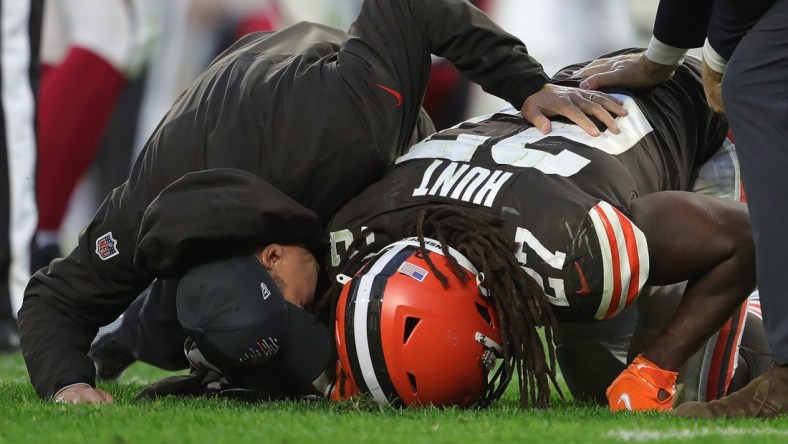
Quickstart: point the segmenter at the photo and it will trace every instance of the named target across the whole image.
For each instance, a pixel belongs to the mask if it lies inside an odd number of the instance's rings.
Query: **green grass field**
[[[39,401],[29,383],[24,365],[19,353],[0,356],[0,443],[275,443],[371,442],[388,443],[468,443],[485,444],[517,442],[526,443],[694,442],[711,443],[788,443],[788,418],[776,420],[730,420],[702,421],[681,419],[658,413],[614,414],[603,408],[578,405],[569,400],[557,402],[555,407],[547,411],[522,410],[517,407],[515,393],[511,388],[504,398],[485,410],[430,409],[396,410],[350,403],[330,404],[311,402],[279,402],[252,404],[223,400],[165,398],[158,401],[133,401],[134,394],[147,384],[169,374],[142,364],[135,364],[123,375],[118,383],[101,385],[117,399],[114,404],[101,406],[65,405]]]

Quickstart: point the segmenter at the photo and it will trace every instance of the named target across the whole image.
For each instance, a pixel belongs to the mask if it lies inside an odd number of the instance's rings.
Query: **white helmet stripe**
[[[385,405],[390,403],[382,389],[381,385],[376,376],[369,347],[368,328],[368,310],[374,279],[399,252],[412,245],[408,244],[395,244],[383,253],[381,257],[375,260],[371,267],[360,279],[354,307],[353,320],[355,327],[353,333],[356,347],[357,357],[365,383],[370,393],[378,403]]]
[[[644,234],[628,219],[611,205],[605,202],[601,202],[588,212],[594,224],[601,251],[604,277],[603,294],[595,318],[599,320],[606,319],[616,315],[634,300],[642,288],[648,276],[649,266],[648,249]]]

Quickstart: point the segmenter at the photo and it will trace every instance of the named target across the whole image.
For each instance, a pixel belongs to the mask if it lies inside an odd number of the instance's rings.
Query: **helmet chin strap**
[[[475,332],[475,340],[484,346],[485,350],[482,356],[481,361],[482,366],[489,372],[494,368],[497,358],[503,357],[503,348],[496,342],[480,332]]]
[[[485,348],[494,350],[495,354],[499,356],[503,356],[503,350],[502,346],[490,338],[479,332],[475,332],[475,340],[483,345]]]
[[[335,278],[336,282],[340,284],[344,285],[351,281],[352,279],[351,277],[340,273]]]
[[[483,272],[479,272],[476,276],[476,285],[480,293],[485,297],[490,297],[490,294],[488,289],[484,286],[485,276]]]
[[[499,399],[503,394],[512,378],[512,373],[506,370],[506,365],[500,365],[495,373],[485,381],[484,388],[482,395],[478,401],[478,405],[484,407],[494,400]],[[503,358],[503,350],[502,346],[490,338],[479,332],[475,332],[475,340],[485,347],[480,363],[489,374],[495,367],[497,359]]]

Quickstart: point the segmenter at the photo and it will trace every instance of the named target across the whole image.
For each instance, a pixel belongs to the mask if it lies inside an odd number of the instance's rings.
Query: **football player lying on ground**
[[[39,398],[98,403],[111,401],[111,396],[94,388],[95,368],[86,353],[98,328],[117,318],[156,277],[177,277],[193,266],[275,241],[301,242],[298,226],[272,211],[278,199],[291,200],[315,213],[316,223],[325,223],[344,203],[380,177],[386,167],[432,124],[421,115],[421,102],[428,78],[432,53],[449,58],[467,77],[508,101],[547,133],[551,128],[546,116],[565,114],[596,135],[600,132],[583,112],[592,114],[618,131],[611,113],[626,114],[620,105],[606,95],[548,84],[548,79],[521,43],[464,0],[376,0],[363,3],[359,16],[348,33],[316,24],[301,23],[277,32],[249,34],[217,58],[178,99],[147,142],[126,183],[114,190],[82,233],[75,251],[31,277],[18,318],[22,352]],[[195,217],[180,220],[169,228],[186,237],[189,231],[234,230],[236,225],[249,224],[258,234],[239,243],[197,248],[188,240],[177,246],[188,260],[177,264],[164,263],[158,245],[142,251],[140,229],[151,202],[166,188],[178,182],[192,192],[203,188],[220,192],[251,176],[269,184],[265,196],[232,214],[201,212]],[[188,192],[173,211],[185,212],[204,203]]]
[[[370,392],[381,399],[411,399],[426,383],[418,384],[418,375],[435,364],[426,353],[424,365],[401,366],[411,337],[385,333],[395,331],[417,335],[419,326],[430,321],[428,314],[414,327],[388,324],[407,321],[401,317],[386,316],[390,274],[414,262],[404,246],[397,255],[388,250],[370,259],[367,255],[407,236],[422,235],[457,250],[479,269],[499,314],[505,366],[518,369],[522,405],[546,406],[549,402],[548,380],[554,378],[553,313],[558,320],[604,321],[615,317],[634,302],[644,285],[665,285],[688,281],[679,307],[659,333],[605,391],[611,409],[671,409],[677,371],[747,298],[754,288],[754,256],[745,204],[688,192],[693,172],[724,145],[727,123],[707,107],[701,84],[699,61],[691,59],[662,87],[639,93],[625,93],[629,116],[618,120],[622,133],[593,140],[571,125],[554,125],[554,132],[546,137],[509,112],[476,119],[439,133],[412,147],[382,179],[341,209],[331,222],[334,272],[353,277],[364,260],[368,264],[356,275],[337,309],[341,357],[345,347],[350,365],[345,371],[362,392]],[[465,341],[472,348],[473,336],[435,338],[436,349]],[[544,327],[549,346],[545,359],[536,328]],[[451,271],[422,265],[421,276]],[[557,74],[557,81],[568,80],[576,65]],[[354,260],[346,261],[350,243],[356,242]],[[421,299],[409,299],[417,313]],[[497,228],[488,219],[492,217],[503,221]],[[395,287],[392,304],[396,306],[399,292]],[[413,314],[408,322],[415,324],[419,318]]]
[[[630,115],[618,119],[623,132],[592,139],[575,125],[554,123],[554,134],[545,137],[513,111],[475,119],[436,134],[411,148],[384,177],[340,210],[331,223],[332,242],[331,271],[336,276],[353,276],[365,262],[362,273],[321,300],[324,307],[335,308],[342,288],[346,290],[337,312],[338,348],[350,386],[339,384],[334,397],[345,396],[341,389],[355,385],[386,403],[390,400],[455,405],[487,404],[500,394],[516,368],[521,404],[542,407],[550,405],[549,381],[556,376],[551,334],[558,320],[602,321],[616,317],[634,302],[643,287],[689,281],[680,306],[667,325],[611,387],[612,407],[618,408],[617,399],[626,392],[632,409],[671,408],[677,370],[742,304],[754,287],[752,243],[745,204],[688,192],[694,172],[717,151],[728,146],[726,122],[708,109],[700,82],[698,61],[689,59],[669,83],[647,92],[621,92]],[[184,358],[177,358],[187,331],[161,330],[156,316],[176,310],[154,309],[157,298],[143,297],[128,310],[119,327],[94,343],[93,354],[100,372],[111,378],[136,358],[167,368],[189,365]],[[407,351],[401,332],[418,332],[419,318],[393,320],[382,312],[426,301],[458,294],[455,272],[461,277],[476,274],[491,300],[465,291],[465,305],[441,304],[438,317],[444,332],[467,331],[465,336],[424,334],[421,349]],[[409,293],[384,284],[393,276],[411,276],[418,292],[421,281],[433,297],[404,299]],[[497,377],[486,383],[484,369],[499,348],[505,363]],[[177,362],[159,362],[142,352],[160,347],[167,341]],[[418,253],[421,237],[436,239],[424,244],[456,249],[429,255]],[[422,394],[440,382],[449,394],[421,397],[407,391],[419,388]],[[448,349],[470,350],[462,363],[446,354]],[[537,330],[544,327],[549,348],[545,354]],[[614,375],[592,381],[604,390]],[[577,66],[571,66],[556,77],[563,83]],[[440,370],[470,368],[471,380],[457,372]],[[397,244],[372,259],[367,255],[393,243]],[[452,267],[448,257],[460,257],[464,267]],[[456,284],[444,290],[438,276]],[[158,206],[162,217],[166,217],[166,206]],[[381,338],[384,330],[398,334]],[[395,242],[413,236],[419,237],[404,243]],[[472,328],[482,334],[478,342]]]

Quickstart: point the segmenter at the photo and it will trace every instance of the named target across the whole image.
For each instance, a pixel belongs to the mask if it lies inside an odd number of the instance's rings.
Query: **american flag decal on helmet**
[[[398,272],[411,277],[419,282],[423,282],[429,272],[423,268],[406,261],[399,267]]]
[[[592,221],[598,238],[601,251],[604,275],[603,295],[595,316],[598,320],[608,319],[619,313],[634,300],[644,285],[649,273],[649,265],[648,248],[644,234],[625,216],[611,205],[605,202],[601,202],[590,210],[589,215]]]
[[[102,260],[106,260],[119,254],[119,251],[117,247],[117,241],[113,237],[111,231],[99,237],[96,241],[96,248],[95,252]]]

